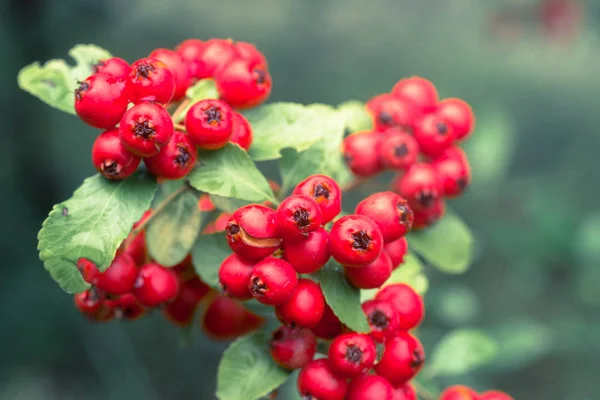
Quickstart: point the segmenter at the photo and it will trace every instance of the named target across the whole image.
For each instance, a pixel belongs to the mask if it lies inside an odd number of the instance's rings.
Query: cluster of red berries
[[[419,229],[428,226],[441,218],[446,210],[443,198],[453,198],[459,196],[471,181],[471,169],[466,155],[457,143],[466,139],[473,131],[475,120],[471,107],[463,100],[456,98],[450,98],[439,101],[436,87],[428,80],[418,77],[412,77],[398,81],[391,92],[376,96],[367,103],[367,109],[372,117],[374,127],[372,131],[363,131],[352,134],[344,140],[343,148],[344,156],[349,167],[355,175],[362,177],[370,177],[388,168],[399,172],[392,185],[393,189],[406,198],[414,212],[414,228]]]
[[[196,146],[202,149],[215,150],[232,141],[247,150],[252,142],[252,129],[247,120],[235,110],[252,107],[264,102],[271,92],[272,82],[265,56],[250,43],[219,39],[212,39],[205,42],[192,38],[180,44],[176,50],[158,49],[130,65],[123,59],[115,57],[103,60],[94,66],[94,74],[81,82],[75,92],[75,111],[82,120],[91,126],[106,130],[97,137],[92,149],[93,166],[108,179],[124,179],[134,173],[143,157],[147,169],[155,176],[166,179],[180,179],[189,173],[196,161]],[[167,109],[181,100],[190,86],[198,79],[214,79],[220,98],[199,101],[192,105],[183,117],[177,109],[171,117]],[[177,124],[180,116],[184,118],[184,125]],[[187,104],[180,104],[180,111],[185,110]]]
[[[484,392],[479,394],[474,390],[469,387],[461,385],[453,385],[455,386],[448,387],[441,395],[439,400],[514,400],[513,397],[503,392],[494,390]]]

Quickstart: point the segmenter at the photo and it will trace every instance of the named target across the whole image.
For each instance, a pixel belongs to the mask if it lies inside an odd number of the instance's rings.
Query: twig
[[[185,132],[186,131],[186,127],[184,125],[176,123],[174,123],[174,127],[177,131],[178,130]]]
[[[172,119],[175,123],[179,122],[182,117],[182,115],[185,110],[189,105],[190,101],[189,99],[184,99],[179,105],[172,115]]]

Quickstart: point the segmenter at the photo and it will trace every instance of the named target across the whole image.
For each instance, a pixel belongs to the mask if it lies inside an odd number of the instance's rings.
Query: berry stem
[[[181,131],[186,132],[186,127],[184,125],[176,123],[174,123],[174,128],[177,130]]]
[[[350,191],[357,188],[366,182],[366,180],[364,179],[358,178],[341,187],[341,190],[344,192]]]
[[[184,112],[188,107],[190,103],[190,99],[186,99],[181,102],[173,113],[172,116],[172,120],[176,123],[178,123],[183,117]]]

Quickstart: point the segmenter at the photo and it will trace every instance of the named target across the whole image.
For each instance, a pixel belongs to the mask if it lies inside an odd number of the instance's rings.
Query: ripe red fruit
[[[272,79],[266,65],[255,61],[250,62],[241,58],[237,58],[228,63],[222,68],[218,69],[215,73],[214,78],[221,99],[236,108],[248,108],[256,106],[264,102],[270,94],[272,87]]]
[[[323,316],[316,326],[311,329],[314,334],[318,337],[324,339],[330,340],[336,337],[342,333],[342,325],[340,321],[329,306],[326,303]]]
[[[361,131],[347,136],[344,140],[342,150],[345,161],[352,172],[356,175],[362,177],[369,177],[375,175],[383,170],[383,165],[379,156],[382,137],[379,133],[368,131]]]
[[[394,192],[388,191],[373,194],[362,200],[355,209],[355,213],[369,218],[376,223],[382,233],[384,242],[387,243],[392,242],[406,235],[411,230],[413,219],[413,213],[406,200]]]
[[[413,230],[420,230],[432,225],[443,217],[445,213],[445,203],[443,199],[436,199],[433,205],[429,208],[425,210],[419,210],[414,213]]]
[[[287,241],[298,241],[306,238],[309,232],[315,231],[320,227],[322,220],[321,209],[313,198],[305,195],[292,195],[283,200],[277,209],[276,214],[276,221],[281,236]]]
[[[440,396],[440,400],[479,400],[480,398],[476,392],[468,386],[460,385],[455,385],[449,387],[444,390]]]
[[[235,143],[239,145],[245,150],[248,151],[252,143],[253,139],[253,134],[251,126],[248,120],[242,115],[238,113],[234,112],[233,114],[232,127],[231,135],[229,139],[231,143]]]
[[[271,209],[265,206],[256,204],[244,206],[234,212],[233,217],[248,236],[258,239],[265,239],[280,238],[275,218],[275,212]]]
[[[307,237],[299,241],[283,241],[284,259],[290,263],[297,272],[306,274],[315,272],[324,266],[330,258],[330,254],[328,246],[328,232],[320,226],[316,231],[310,232]]]
[[[399,194],[407,200],[411,209],[415,212],[432,208],[437,200],[442,196],[443,190],[439,177],[434,169],[431,165],[422,163],[417,163],[410,168],[407,173],[397,178],[392,185]]]
[[[209,304],[202,318],[202,328],[206,335],[211,338],[223,340],[228,339],[233,339],[244,335],[257,329],[264,323],[264,319],[246,310],[243,305],[232,299],[223,295],[219,295]]]
[[[150,263],[142,266],[139,272],[138,277],[135,283],[133,293],[142,305],[148,307],[154,307],[167,302],[174,300],[178,294],[179,288],[179,282],[176,274],[170,269],[164,267],[156,263]]]
[[[164,310],[165,317],[174,324],[183,327],[188,326],[192,323],[194,315],[199,304],[202,299],[211,289],[197,277],[194,277],[185,281],[180,280],[180,289],[176,298],[171,302],[165,305]]]
[[[120,121],[122,116],[127,111],[129,93],[125,82],[107,74],[93,74],[82,82],[79,82],[79,86],[75,91],[75,96],[74,105],[75,111],[82,121],[96,128],[105,129],[113,128]]]
[[[219,280],[224,292],[230,296],[238,299],[245,300],[252,298],[248,285],[255,263],[244,259],[234,253],[229,256],[224,260],[219,269]]]
[[[308,177],[297,185],[293,192],[294,195],[305,195],[313,198],[321,208],[322,216],[322,224],[326,224],[335,218],[341,211],[341,190],[338,184],[331,178],[324,175],[317,174]]]
[[[199,79],[213,77],[216,71],[227,65],[237,54],[232,39],[222,39],[214,38],[203,43],[202,47],[197,59],[197,65],[198,65],[195,76]]]
[[[99,61],[93,66],[93,70],[94,74],[103,73],[114,77],[120,80],[127,80],[128,77],[131,71],[131,66],[124,60],[117,57],[113,57],[108,59]]]
[[[383,132],[390,128],[395,127],[405,132],[412,132],[415,117],[417,116],[417,111],[412,103],[404,99],[400,99],[390,94],[381,94],[371,99],[367,104],[367,110],[372,114],[376,132]]]
[[[437,106],[437,115],[446,120],[453,130],[458,141],[466,139],[473,130],[475,125],[475,117],[469,104],[461,99],[455,98],[448,98],[439,102]]]
[[[97,293],[94,289],[89,289],[85,291],[74,295],[74,303],[77,309],[88,318],[95,320],[102,313],[104,308],[102,299]]]
[[[400,80],[392,89],[392,93],[395,97],[409,100],[417,107],[420,112],[426,113],[434,110],[438,100],[438,96],[437,91],[432,82],[424,78],[416,76],[412,76],[412,77]]]
[[[415,388],[410,383],[406,383],[401,385],[394,388],[394,395],[393,400],[418,400],[417,394]],[[439,400],[445,400],[440,398]]]
[[[436,113],[430,113],[419,119],[415,125],[414,134],[414,138],[417,142],[422,153],[428,156],[435,157],[440,155],[454,143],[456,136],[452,126],[442,117]]]
[[[275,221],[275,212],[271,209],[262,205],[253,204],[239,208],[230,218],[225,229],[227,233],[226,237],[229,245],[232,250],[243,258],[257,261],[263,259],[271,254],[280,247],[279,233]]]
[[[239,57],[251,63],[254,62],[259,63],[266,66],[267,64],[267,60],[263,53],[258,50],[253,44],[247,42],[239,41],[235,43],[235,48],[237,52]]]
[[[295,327],[311,328],[317,325],[324,315],[325,305],[325,300],[320,285],[309,279],[299,279],[296,290],[286,302],[276,306],[275,312],[279,320],[290,326]]]
[[[388,168],[396,170],[406,170],[411,166],[417,162],[420,150],[417,142],[413,136],[396,128],[392,128],[385,132],[380,147],[380,156],[382,164]]]
[[[451,198],[459,196],[467,188],[471,181],[471,169],[466,155],[463,150],[457,147],[452,147],[447,150],[438,158],[433,161],[432,165],[438,175],[442,185],[444,196]]]
[[[101,133],[96,139],[92,148],[92,163],[98,172],[108,179],[113,180],[125,179],[134,173],[139,165],[141,158],[129,152],[121,142],[119,138],[119,132],[117,128],[112,128]]]
[[[377,342],[383,342],[388,338],[394,336],[399,329],[399,320],[397,315],[393,308],[389,303],[377,300],[370,300],[362,304],[362,308],[367,318],[371,331],[370,336]]]
[[[160,178],[173,180],[180,179],[188,175],[195,165],[197,154],[195,146],[191,141],[187,135],[179,131],[175,131],[169,143],[163,147],[157,155],[143,159],[149,172],[155,176]]]
[[[332,255],[337,261],[346,266],[364,266],[373,262],[378,258],[383,248],[383,237],[381,232],[375,222],[364,216],[358,215],[350,215],[338,219],[334,224],[329,235],[329,249]]]
[[[132,290],[138,274],[138,269],[132,257],[126,253],[118,253],[108,268],[97,276],[93,283],[97,288],[107,293],[117,295],[124,294]]]
[[[135,103],[142,101],[151,101],[163,104],[170,102],[173,98],[175,91],[175,79],[174,75],[164,62],[151,58],[142,58],[132,64],[132,70],[129,76],[128,83],[129,92],[131,101]]]
[[[188,65],[179,53],[170,49],[160,48],[161,49],[156,49],[150,53],[149,58],[156,59],[162,61],[172,73],[174,78],[175,86],[174,94],[172,100],[176,101],[184,97],[187,89],[191,86],[192,78]]]
[[[399,332],[394,337],[387,340],[385,344],[383,355],[375,367],[376,372],[393,384],[400,384],[408,381],[414,377],[421,369],[425,360],[425,355],[423,347],[419,340],[408,332]]]
[[[297,385],[300,396],[307,399],[332,400],[344,400],[346,395],[347,389],[346,379],[334,372],[327,359],[319,359],[311,361],[301,369],[298,376]]]
[[[144,264],[146,260],[145,230],[143,230],[136,235],[131,232],[119,248],[119,252],[123,252],[129,254],[133,258],[135,262],[138,266]],[[147,210],[142,216],[132,227],[132,231],[137,228],[152,214],[152,210]],[[123,246],[127,244],[126,248]]]
[[[83,279],[86,283],[92,284],[96,281],[100,274],[100,272],[97,267],[93,262],[89,260],[84,258],[80,258],[77,262],[76,266],[78,270],[81,274]]]
[[[233,112],[230,106],[222,101],[211,99],[206,99],[197,102],[190,108],[186,115],[185,122],[186,129],[192,142],[201,148],[211,150],[218,149],[224,146],[228,143],[232,131],[233,123]]]
[[[390,257],[391,262],[394,269],[398,267],[404,263],[404,257],[408,250],[408,243],[405,237],[403,237],[395,241],[384,244],[384,250]]]
[[[196,77],[197,72],[199,67],[200,58],[204,49],[204,44],[201,40],[195,39],[188,39],[179,44],[176,48],[176,51],[180,54],[187,66],[191,77]]]
[[[479,400],[513,400],[515,399],[511,396],[503,392],[494,390],[492,391],[487,391],[479,395]]]
[[[316,352],[316,336],[308,329],[291,328],[287,326],[282,326],[272,333],[270,344],[270,352],[274,361],[283,368],[291,370],[304,367],[308,362],[312,360]]]
[[[126,293],[113,300],[106,300],[106,306],[112,310],[112,312],[117,319],[121,319],[134,320],[139,318],[144,315],[145,311],[132,293]]]
[[[424,303],[422,298],[411,286],[401,283],[389,285],[380,290],[375,297],[375,300],[389,303],[397,314],[399,322],[399,329],[407,331],[416,327],[421,323],[424,317],[425,313]]]
[[[378,288],[386,282],[391,275],[393,268],[389,257],[386,252],[382,251],[376,260],[366,266],[345,268],[345,273],[346,277],[351,284],[357,288],[364,289]]]
[[[142,157],[151,157],[159,153],[162,146],[168,144],[173,134],[174,128],[172,119],[168,112],[159,104],[148,102],[143,102],[132,107],[124,114],[119,127],[119,133],[121,141],[129,151]]]
[[[387,380],[380,376],[376,375],[363,375],[351,381],[348,387],[348,391],[346,396],[346,400],[393,400],[394,390],[391,384]]]
[[[255,265],[248,283],[248,287],[252,295],[261,303],[271,305],[277,305],[282,304],[290,299],[298,284],[297,274],[290,264],[283,260],[272,257],[268,257]]]
[[[374,366],[377,355],[376,345],[368,335],[356,333],[346,333],[335,338],[331,343],[328,354],[331,367],[334,371],[343,376],[351,378],[367,372]]]

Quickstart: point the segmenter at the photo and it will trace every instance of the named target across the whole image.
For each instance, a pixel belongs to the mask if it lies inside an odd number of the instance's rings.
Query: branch
[[[180,121],[182,119],[183,115],[182,115],[185,110],[189,105],[190,101],[189,99],[184,99],[179,105],[172,115],[172,120],[176,123]]]

